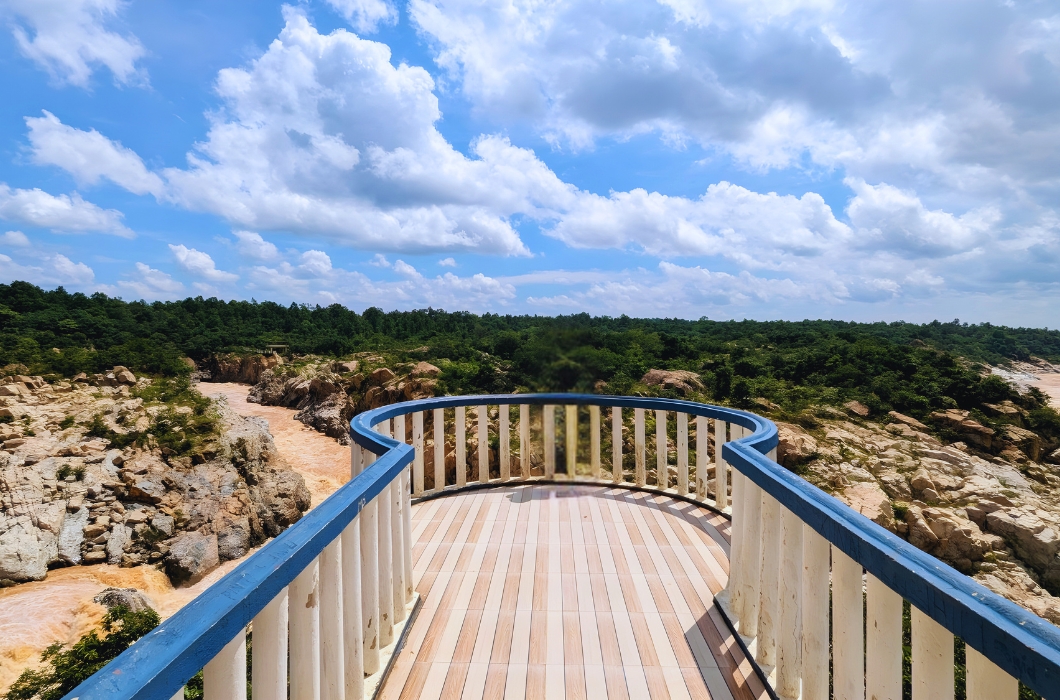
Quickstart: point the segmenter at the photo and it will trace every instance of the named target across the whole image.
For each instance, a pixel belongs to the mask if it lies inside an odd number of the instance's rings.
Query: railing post
[[[434,485],[434,490],[439,491],[445,487],[445,442],[444,419],[444,409],[433,409]]]
[[[601,479],[601,417],[600,406],[596,405],[589,406],[590,422],[590,460],[591,474],[593,479]]]
[[[656,486],[663,489],[669,488],[668,460],[667,411],[655,410],[656,422],[656,451],[657,455],[656,476]]]
[[[455,415],[455,456],[456,486],[461,487],[466,486],[467,480],[466,445],[466,414],[465,407],[461,406],[457,406],[454,411]]]
[[[740,508],[746,512],[741,530],[744,536],[741,541],[741,560],[735,564],[741,568],[739,579],[742,585],[740,595],[743,609],[740,617],[739,629],[740,635],[748,639],[758,636],[758,627],[760,590],[762,513],[762,490],[749,479],[744,476],[743,503]]]
[[[911,664],[912,686],[912,700],[935,700],[941,698],[953,698],[955,692],[954,663],[954,635],[913,605],[911,611],[911,632],[912,654]]]
[[[510,404],[501,404],[498,408],[498,421],[500,472],[500,479],[507,482],[511,477],[510,470],[511,464],[510,437],[511,439],[510,426]]]
[[[363,658],[364,672],[370,676],[380,670],[381,661],[380,652],[380,584],[379,515],[379,503],[381,499],[377,496],[363,506],[360,516],[362,604],[362,622]]]
[[[864,682],[863,607],[862,566],[833,545],[832,550],[832,614],[833,680],[835,697],[851,700],[865,700]],[[949,667],[952,678],[952,659]]]
[[[689,467],[688,462],[688,414],[681,412],[676,413],[677,429],[677,459],[678,463],[677,484],[677,490],[680,495],[687,495],[689,490],[688,485]]]
[[[728,467],[722,455],[722,447],[726,440],[726,434],[727,422],[715,418],[714,442],[715,452],[715,504],[720,509],[724,509],[728,504]]]
[[[344,620],[344,600],[341,575],[342,561],[341,536],[324,548],[320,556],[320,613],[321,696],[322,700],[345,700],[344,644],[343,624]]]
[[[707,487],[709,456],[709,419],[704,416],[697,416],[695,420],[696,430],[696,478],[695,493],[698,500],[707,500]]]
[[[392,583],[393,589],[392,599],[393,611],[393,620],[395,624],[405,619],[406,615],[405,596],[406,582],[404,564],[404,547],[405,541],[404,530],[405,516],[404,509],[405,501],[403,492],[407,485],[404,476],[406,470],[402,470],[390,484],[389,489],[391,500],[391,538],[393,569]]]
[[[871,698],[901,698],[902,692],[902,598],[869,573],[866,578],[866,697]]]
[[[576,476],[576,467],[578,438],[577,421],[577,405],[565,405],[565,449],[567,478],[574,479]]]
[[[623,444],[622,421],[622,409],[618,406],[612,406],[612,479],[614,483],[620,483],[624,480],[623,465]]]
[[[490,481],[489,460],[488,420],[488,408],[485,404],[477,407],[478,451],[478,479],[480,483],[486,483]]]
[[[746,609],[744,603],[744,595],[747,591],[746,570],[746,549],[745,544],[748,536],[746,520],[748,509],[744,506],[745,500],[744,491],[747,487],[747,478],[734,469],[733,497],[734,506],[732,510],[730,534],[730,546],[729,577],[726,585],[731,609],[737,620],[743,620],[746,616]],[[741,629],[745,626],[741,623]]]
[[[393,418],[393,425],[394,431],[392,437],[401,443],[405,443],[407,439],[406,422],[404,413]]]
[[[393,503],[392,484],[386,486],[375,500],[378,504],[378,547],[379,577],[379,646],[384,649],[393,642],[394,610],[394,586],[395,566],[393,544]]]
[[[203,670],[203,700],[245,700],[247,696],[246,675],[246,629],[241,629],[231,641],[212,659],[206,665]]]
[[[798,699],[801,691],[802,663],[802,584],[803,562],[803,523],[790,509],[779,506],[781,510],[781,523],[782,527],[779,587],[779,625],[777,631],[777,694],[783,698]]]
[[[551,479],[555,477],[555,405],[544,405],[543,410],[544,454],[544,466],[545,478]]]
[[[414,495],[418,497],[424,492],[424,471],[425,467],[424,450],[424,428],[423,419],[424,415],[422,411],[418,411],[413,414],[413,439],[414,457],[412,471],[413,469],[413,485]]]
[[[255,700],[287,700],[288,664],[288,588],[284,587],[253,620],[252,677],[252,687]]]
[[[361,538],[360,526],[363,516],[363,510],[345,529],[341,536],[341,563],[342,591],[344,600],[342,625],[344,640],[344,683],[346,700],[362,700],[364,693],[364,631],[362,619],[362,599]],[[286,697],[285,693],[265,700],[280,700]],[[254,691],[257,700],[257,688],[255,684]]]
[[[776,641],[779,607],[779,571],[781,563],[781,537],[780,506],[777,500],[763,490],[761,494],[761,547],[759,581],[759,606],[756,660],[763,665],[776,666]]]
[[[319,605],[320,597],[318,560],[314,559],[294,580],[290,586],[290,649],[291,653],[290,700],[317,700],[320,696],[320,636]]]
[[[640,408],[634,408],[635,422],[635,485],[642,487],[646,485],[646,458],[645,435],[645,418],[644,409]]]
[[[529,420],[530,407],[527,403],[519,405],[520,455],[520,474],[521,478],[526,479],[531,476],[531,454]]]
[[[351,451],[350,455],[351,459],[350,466],[350,477],[351,479],[355,477],[363,471],[362,462],[362,448],[355,442],[351,441]]]
[[[412,600],[415,587],[412,558],[412,533],[411,510],[411,498],[409,486],[409,473],[407,469],[403,471],[403,483],[401,487],[403,521],[402,530],[402,548],[404,576],[403,575],[404,591],[402,611],[402,620],[405,616],[404,607]]]
[[[966,645],[966,694],[967,700],[1017,700],[1019,693],[1018,681],[1003,671],[984,656],[970,646]]]
[[[809,526],[803,524],[802,607],[802,697],[806,700],[828,699],[829,695],[829,607],[830,543]]]

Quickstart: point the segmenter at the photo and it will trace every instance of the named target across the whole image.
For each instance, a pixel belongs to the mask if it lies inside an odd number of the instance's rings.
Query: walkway
[[[424,604],[379,697],[393,699],[477,698],[580,699],[589,697],[742,700],[768,697],[714,605],[712,596],[724,586],[728,570],[728,521],[710,511],[668,497],[603,486],[522,485],[473,491],[423,502],[413,507],[414,570]]]

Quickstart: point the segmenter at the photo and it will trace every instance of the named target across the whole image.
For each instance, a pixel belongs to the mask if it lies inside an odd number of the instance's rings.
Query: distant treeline
[[[327,307],[196,298],[172,302],[128,302],[101,294],[71,294],[60,288],[50,292],[20,281],[0,286],[0,364],[22,364],[34,373],[71,375],[81,371],[96,372],[120,363],[142,373],[177,374],[185,370],[184,356],[198,360],[214,352],[254,352],[273,342],[287,344],[293,353],[341,356],[361,351],[387,352],[398,360],[425,359],[442,363],[444,387],[449,391],[600,390],[616,393],[634,389],[640,377],[650,368],[689,369],[703,376],[710,397],[739,404],[761,396],[793,409],[816,402],[831,403],[856,398],[877,409],[892,407],[919,415],[932,408],[953,406],[970,407],[1012,396],[1002,381],[982,377],[973,362],[997,363],[1034,356],[1060,361],[1060,331],[953,322],[868,324],[837,321],[718,321],[616,317],[500,315],[432,310],[384,312],[374,307],[358,313],[336,304]]]

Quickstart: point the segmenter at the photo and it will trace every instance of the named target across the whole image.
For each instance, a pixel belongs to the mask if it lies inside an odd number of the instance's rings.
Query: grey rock
[[[137,612],[149,609],[154,610],[154,604],[148,596],[134,588],[115,588],[111,587],[104,590],[94,597],[93,601],[102,605],[109,609],[122,606],[133,612]]]
[[[150,523],[153,528],[168,537],[173,536],[175,529],[175,523],[173,518],[167,515],[159,514],[152,518]]]
[[[168,543],[169,552],[165,560],[167,574],[175,585],[191,585],[199,581],[220,564],[217,537],[213,535],[205,535],[197,531],[184,533]]]
[[[89,510],[82,506],[74,514],[68,514],[63,524],[58,543],[58,555],[61,560],[70,564],[80,564],[82,545],[85,539],[84,532],[89,520]]]
[[[35,527],[29,517],[22,516],[7,519],[7,529],[0,534],[0,578],[9,579],[16,581],[43,580],[46,575],[48,565],[58,558],[58,537],[54,534]]]
[[[139,480],[129,486],[129,497],[134,500],[146,503],[155,504],[160,503],[165,495],[166,491],[165,486],[158,482],[147,480]]]
[[[245,555],[250,547],[251,535],[249,523],[245,518],[239,521],[225,523],[219,530],[217,536],[219,558],[221,562],[239,558]]]
[[[132,529],[120,524],[115,524],[112,528],[106,540],[107,562],[113,564],[120,564],[125,548],[126,544],[130,542],[132,533]]]

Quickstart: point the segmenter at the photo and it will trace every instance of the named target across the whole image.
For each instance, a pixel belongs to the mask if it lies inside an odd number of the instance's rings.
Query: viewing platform
[[[397,698],[757,698],[880,700],[903,697],[903,632],[910,637],[912,700],[954,699],[960,683],[968,700],[1017,699],[1019,681],[1049,700],[1060,700],[1060,630],[917,549],[775,463],[776,427],[765,418],[733,409],[668,399],[553,394],[435,398],[392,405],[358,415],[351,423],[351,481],[66,697],[83,699],[182,698],[183,687],[201,668],[206,700],[246,699],[249,681],[255,700]],[[965,643],[965,674],[955,673],[955,636]],[[248,629],[253,638],[251,674],[246,669]]]

